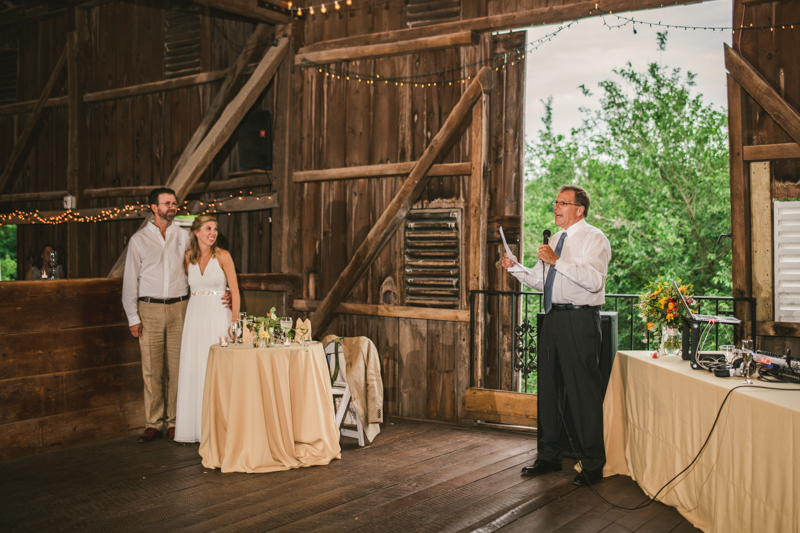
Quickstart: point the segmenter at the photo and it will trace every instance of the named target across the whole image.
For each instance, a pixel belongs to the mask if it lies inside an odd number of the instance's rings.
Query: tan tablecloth
[[[295,344],[291,348],[277,347],[258,349],[240,346],[223,348],[216,344],[210,348],[204,391],[200,453],[204,467],[221,468],[222,472],[269,472],[316,465],[324,465],[340,457],[339,432],[336,426],[328,367],[322,345],[315,341],[307,349]]]
[[[800,385],[766,385],[756,381],[758,385],[799,389],[789,392],[749,388],[734,391],[722,410],[718,424],[698,462],[659,496],[659,500],[678,509],[685,518],[705,532],[800,532]],[[703,446],[725,395],[734,387],[741,384],[742,378],[717,378],[708,372],[691,370],[688,362],[672,357],[653,359],[652,352],[619,352],[616,356],[604,404],[604,421],[607,462],[604,473],[630,475],[651,498],[667,482],[687,466]]]

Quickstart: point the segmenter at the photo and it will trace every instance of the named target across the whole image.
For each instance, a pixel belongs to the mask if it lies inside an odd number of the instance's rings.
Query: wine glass
[[[239,338],[240,338],[241,328],[240,324],[238,320],[232,320],[230,328],[230,337],[233,343],[236,343]]]
[[[55,279],[55,270],[58,263],[58,253],[55,251],[51,251],[49,255],[49,261],[51,268],[51,274],[50,279]]]
[[[284,344],[289,346],[290,342],[287,334],[291,331],[293,323],[291,317],[283,317],[280,321],[280,325],[283,332],[284,338]]]

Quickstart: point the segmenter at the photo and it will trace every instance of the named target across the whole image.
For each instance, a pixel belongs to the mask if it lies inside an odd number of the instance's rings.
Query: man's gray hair
[[[573,185],[564,185],[559,188],[559,194],[565,191],[573,191],[575,195],[575,200],[578,205],[584,207],[583,217],[585,218],[588,216],[591,202],[588,192],[582,187],[578,185]]]

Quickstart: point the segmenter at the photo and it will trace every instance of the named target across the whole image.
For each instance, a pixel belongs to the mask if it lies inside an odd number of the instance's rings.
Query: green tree
[[[679,277],[694,284],[699,294],[728,295],[731,290],[731,257],[729,241],[716,242],[719,235],[730,230],[727,123],[726,112],[702,101],[702,95],[691,95],[695,75],[653,64],[644,72],[638,72],[629,64],[614,72],[619,79],[601,82],[600,108],[596,110],[582,109],[585,118],[582,125],[567,136],[555,135],[552,130],[552,100],[545,101],[545,115],[537,139],[526,147],[525,213],[527,262],[532,266],[543,228],[555,229],[552,218],[552,202],[560,185],[575,182],[586,188],[594,200],[588,221],[602,229],[610,240],[613,253],[606,290],[610,293],[639,293],[648,281],[658,276]]]
[[[17,280],[17,274],[16,225],[2,225],[0,228],[0,271],[3,281],[10,280]]]

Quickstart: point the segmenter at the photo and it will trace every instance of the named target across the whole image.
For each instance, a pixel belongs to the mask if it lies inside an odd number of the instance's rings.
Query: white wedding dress
[[[188,268],[188,278],[191,294],[186,313],[182,338],[178,384],[175,440],[181,442],[200,442],[202,431],[201,425],[203,394],[208,356],[211,345],[218,343],[220,336],[227,336],[231,320],[231,311],[220,302],[226,290],[226,277],[217,259],[213,257],[207,264],[205,271],[202,275],[198,264],[190,264]]]

